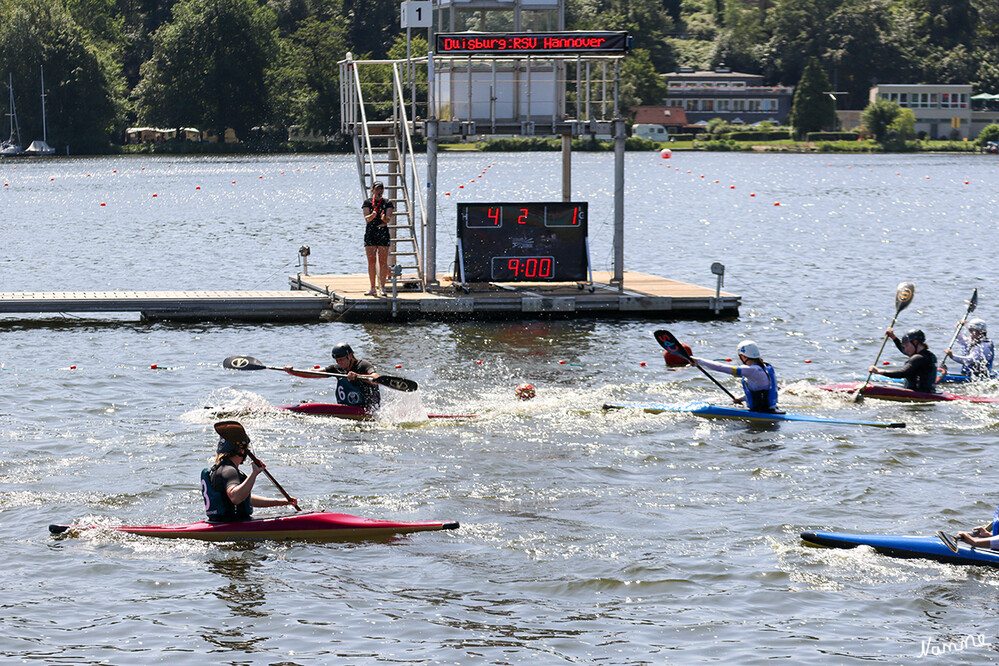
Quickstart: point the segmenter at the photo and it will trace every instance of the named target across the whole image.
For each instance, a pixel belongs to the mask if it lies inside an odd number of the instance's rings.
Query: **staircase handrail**
[[[419,173],[415,159],[409,123],[406,112],[406,107],[400,75],[398,69],[398,62],[393,67],[393,86],[397,94],[407,149],[413,170],[414,180],[412,189],[416,192],[420,208],[420,241],[417,253],[417,260],[419,275],[423,277],[421,252],[424,245],[424,236],[426,225],[426,208],[421,188],[418,184]]]

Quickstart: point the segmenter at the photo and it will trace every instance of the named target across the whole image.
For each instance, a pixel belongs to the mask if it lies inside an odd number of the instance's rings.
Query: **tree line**
[[[214,130],[219,136],[229,126],[244,138],[253,126],[297,126],[331,135],[340,127],[338,63],[349,50],[358,59],[402,58],[405,54],[404,33],[399,27],[399,0],[0,0],[0,81],[11,72],[23,137],[41,137],[39,67],[45,66],[49,139],[54,146],[71,145],[75,152],[101,152],[122,141],[124,127],[137,124]],[[838,92],[846,108],[864,108],[873,83],[972,83],[978,91],[999,92],[999,3],[994,0],[566,0],[567,29],[629,30],[636,46],[624,63],[621,99],[624,107],[662,103],[667,93],[661,74],[686,66],[704,70],[724,65],[736,71],[761,74],[769,84],[798,85],[808,63],[815,61],[812,86]],[[464,28],[489,30],[481,17],[469,15]],[[414,51],[426,51],[425,40]],[[6,114],[6,93],[0,99]]]

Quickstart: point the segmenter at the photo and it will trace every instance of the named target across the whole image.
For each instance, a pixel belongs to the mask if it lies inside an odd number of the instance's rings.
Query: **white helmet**
[[[979,318],[971,319],[967,324],[969,331],[979,332],[986,335],[987,330],[985,321]]]
[[[751,340],[743,340],[738,346],[737,353],[751,359],[760,359],[761,355],[757,344]]]

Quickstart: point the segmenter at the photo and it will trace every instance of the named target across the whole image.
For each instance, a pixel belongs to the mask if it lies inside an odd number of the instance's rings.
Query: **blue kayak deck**
[[[906,423],[896,422],[882,422],[828,418],[789,413],[767,413],[755,412],[744,409],[719,406],[702,401],[674,403],[605,403],[603,409],[638,409],[654,414],[669,412],[689,413],[704,418],[721,418],[770,423],[781,422],[800,422],[866,426],[888,428],[904,428]]]
[[[936,536],[877,535],[855,534],[815,531],[807,531],[800,534],[800,538],[807,543],[824,547],[850,549],[862,546],[868,546],[887,556],[904,559],[926,559],[949,564],[989,566],[999,567],[999,551],[977,548],[962,543],[958,544],[958,553],[954,553]]]

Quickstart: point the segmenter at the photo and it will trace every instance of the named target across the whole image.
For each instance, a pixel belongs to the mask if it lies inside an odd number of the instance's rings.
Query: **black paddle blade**
[[[414,392],[418,390],[418,386],[417,382],[403,378],[391,376],[381,376],[370,380],[376,383],[397,390],[405,392]]]
[[[907,307],[911,302],[915,293],[915,285],[911,282],[903,282],[898,285],[895,296],[896,314],[899,313]]]
[[[955,537],[940,530],[937,530],[936,533],[937,537],[954,553],[958,553],[958,544]]]
[[[66,525],[50,524],[48,528],[51,534],[55,535],[59,535],[64,533],[71,529],[71,525]]]
[[[236,370],[261,370],[267,367],[258,360],[252,357],[244,356],[229,356],[223,362],[223,367]]]
[[[686,352],[682,345],[673,334],[665,329],[655,330],[653,334],[658,343],[665,349],[670,352],[678,355],[689,360],[689,356]]]
[[[977,307],[978,299],[978,291],[976,287],[973,292],[973,295],[969,303],[969,306],[967,312],[969,315],[974,312]]]

